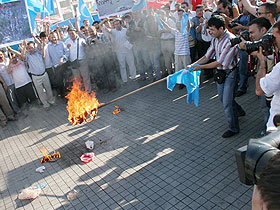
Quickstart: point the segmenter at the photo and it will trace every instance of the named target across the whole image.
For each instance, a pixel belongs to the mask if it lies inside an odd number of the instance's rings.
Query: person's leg
[[[248,55],[245,51],[241,50],[240,51],[240,56],[239,69],[238,67],[239,73],[239,88],[238,86],[237,96],[240,96],[247,92],[248,73],[247,71],[248,61]]]
[[[136,67],[140,75],[141,80],[142,79],[145,79],[146,78],[145,73],[145,67],[142,54],[140,47],[141,48],[140,46],[134,46],[133,49],[134,56],[136,59]]]
[[[225,115],[229,125],[229,130],[235,133],[238,133],[239,131],[239,124],[237,112],[238,110],[236,109],[243,109],[235,102],[234,97],[234,91],[236,83],[236,70],[235,70],[229,74],[225,80],[223,88],[223,98],[222,100],[224,108]]]
[[[126,62],[125,64],[126,59],[125,56],[127,56],[123,53],[116,53],[119,64],[120,72],[122,81],[125,83],[127,82],[127,78],[126,67]]]
[[[150,57],[149,51],[148,51],[144,48],[142,48],[141,51],[142,56],[144,63],[145,68],[145,72],[147,72],[149,79],[152,79],[153,77],[153,68],[152,63]]]
[[[115,74],[113,70],[113,65],[114,67],[113,62],[112,64],[110,57],[112,56],[108,55],[110,56],[105,56],[103,60],[102,59],[103,63],[104,71],[106,72],[106,76],[105,80],[107,80],[107,82],[109,90],[113,90],[116,89],[116,79]]]
[[[0,106],[0,124],[2,127],[6,126],[7,122],[7,119]]]
[[[8,87],[6,91],[6,94],[9,101],[11,105],[14,112],[16,113],[20,112],[20,110],[17,100],[15,92],[16,91],[15,89],[15,85],[13,84],[9,86]]]
[[[4,89],[2,85],[0,83],[0,105],[2,109],[4,114],[5,114],[7,118],[12,118],[14,117],[14,113],[12,109],[6,96],[5,90]]]
[[[179,72],[177,71],[181,70],[180,67],[180,56],[179,55],[175,55],[175,72]]]
[[[131,79],[135,79],[136,77],[136,69],[134,61],[133,53],[131,49],[129,52],[125,54],[125,58],[128,65]]]
[[[185,55],[181,57],[183,58],[182,61],[183,65],[182,69],[191,64],[191,59],[190,55]]]
[[[32,77],[33,83],[37,92],[39,98],[42,103],[44,108],[48,108],[50,106],[47,100],[47,96],[45,92],[44,93],[43,81],[43,77],[45,76],[36,76],[32,75]]]
[[[81,62],[80,71],[83,81],[84,87],[85,85],[85,89],[89,94],[91,91],[91,85],[89,72],[87,62],[86,60],[81,60],[83,61],[79,61]]]
[[[157,80],[161,79],[160,64],[160,50],[161,49],[157,48],[153,50],[152,53],[152,59],[154,71],[155,71],[156,79]]]
[[[34,88],[31,82],[29,83],[24,86],[20,88],[22,93],[27,100],[25,102],[29,101],[31,103],[36,101],[37,99],[36,95],[34,91]]]
[[[48,103],[51,104],[55,104],[55,99],[53,95],[52,88],[51,90],[51,86],[48,75],[47,73],[42,76],[42,77],[44,89],[45,89]]]

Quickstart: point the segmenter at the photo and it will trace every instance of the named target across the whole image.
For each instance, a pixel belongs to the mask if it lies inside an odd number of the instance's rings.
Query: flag
[[[53,0],[44,0],[44,5],[47,10],[49,13],[51,15],[55,13],[54,3]]]
[[[154,15],[158,25],[162,31],[163,28],[164,30],[164,26],[161,20],[159,15],[156,13]]]
[[[80,23],[81,27],[83,25],[83,21],[86,19],[88,19],[90,23],[91,26],[93,22],[94,22],[92,17],[87,7],[86,6],[86,5],[83,0],[79,0],[78,11],[78,12],[80,16]]]
[[[190,67],[189,70],[187,70],[183,69],[167,77],[167,90],[168,88],[171,92],[173,90],[176,84],[183,84],[186,86],[188,94],[187,95],[187,103],[190,104],[193,102],[194,102],[195,106],[198,106],[199,104],[199,79],[201,73],[200,69],[199,71],[189,72],[195,67]]]
[[[41,14],[41,19],[43,19],[43,18],[51,15],[55,13],[55,10],[53,0],[44,0],[44,8],[42,13]]]
[[[33,33],[36,33],[36,24],[35,20],[37,16],[37,14],[32,8],[28,7],[29,16],[30,20],[31,28]]]
[[[97,11],[97,7],[96,2],[95,0],[93,2],[93,7],[92,7],[94,11]]]
[[[132,9],[134,11],[141,11],[147,7],[146,2],[146,0],[136,0],[136,1],[133,6]]]
[[[33,9],[31,10],[35,12],[41,12],[39,13],[43,12],[43,6],[40,0],[27,0],[27,4],[29,9]]]
[[[184,11],[183,16],[181,20],[181,32],[184,36],[186,32],[186,28],[188,24],[189,19],[187,14],[186,14]]]

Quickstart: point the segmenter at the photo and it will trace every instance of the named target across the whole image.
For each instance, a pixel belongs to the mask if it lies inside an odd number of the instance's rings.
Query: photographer
[[[249,23],[249,27],[250,39],[255,42],[261,40],[261,39],[267,32],[271,27],[270,21],[267,19],[263,17],[261,17],[255,19]],[[269,108],[267,105],[266,98],[264,95],[258,97],[259,104],[263,114],[264,118],[264,124],[266,125],[267,121],[269,117]],[[270,72],[273,66],[273,61],[271,60],[267,60],[267,65],[266,63],[267,68],[267,72]],[[265,125],[264,127],[257,136],[257,137],[261,137],[265,135],[266,135],[266,127]],[[240,44],[241,48],[245,48],[244,42],[243,42]],[[258,71],[259,65],[258,65],[256,69],[256,71]],[[250,55],[253,55],[257,52],[255,52]]]
[[[271,158],[265,167],[260,175],[260,179],[258,184],[254,186],[254,189],[252,199],[252,209],[255,210],[259,210],[263,209],[264,210],[268,209],[271,210],[275,210],[279,209],[280,203],[280,181],[279,177],[280,171],[280,155],[279,151],[276,155]]]
[[[225,21],[226,28],[230,31],[231,31],[231,28],[228,27],[229,22],[233,19],[239,17],[239,11],[237,5],[231,3],[230,1],[226,0],[219,0],[217,5],[217,9],[216,13],[224,17]]]
[[[267,57],[263,55],[262,51],[262,47],[260,47],[259,53],[257,53],[258,58],[260,61],[260,65],[259,70],[256,77],[256,94],[260,96],[265,94],[268,95],[274,95],[271,102],[270,115],[267,124],[267,131],[272,131],[277,129],[273,123],[273,117],[278,113],[280,113],[280,79],[279,81],[280,75],[280,65],[279,61],[273,68],[272,70],[268,75],[267,72],[267,67],[266,63]],[[276,49],[280,49],[280,22],[276,22],[273,26],[273,34],[275,41]]]
[[[239,79],[239,84],[238,89],[236,95],[236,97],[239,97],[243,95],[247,92],[248,72],[248,53],[242,50],[240,50],[240,58],[238,71],[239,71],[238,75]],[[243,9],[243,13],[237,18],[232,21],[229,25],[229,26],[236,34],[243,33],[248,30],[249,26],[249,24],[255,17],[249,13],[248,12],[246,9],[244,9],[242,5],[241,5]]]
[[[228,130],[221,136],[224,138],[228,138],[239,133],[239,125],[238,116],[243,116],[247,113],[238,105],[234,99],[234,95],[236,83],[237,70],[237,58],[238,50],[237,46],[231,47],[230,39],[235,36],[229,32],[225,28],[225,21],[223,17],[218,15],[214,15],[209,19],[208,24],[210,33],[214,38],[211,42],[211,44],[207,51],[207,53],[195,63],[193,71],[217,68],[217,72],[215,77],[217,82],[218,97],[223,104],[225,113],[229,126]],[[216,57],[216,61],[206,64],[214,56]]]

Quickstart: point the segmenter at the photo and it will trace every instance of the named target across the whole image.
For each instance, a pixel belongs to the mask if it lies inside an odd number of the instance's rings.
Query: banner
[[[31,38],[31,27],[29,21],[29,17],[27,9],[27,5],[26,5],[24,0],[19,0],[19,1],[2,4],[0,6],[0,48],[16,44],[23,42],[23,40]]]
[[[141,11],[147,7],[146,0],[136,0],[134,3],[132,10],[135,11]]]
[[[134,0],[96,0],[96,4],[100,19],[111,16],[113,16],[125,13],[131,11],[134,4]]]

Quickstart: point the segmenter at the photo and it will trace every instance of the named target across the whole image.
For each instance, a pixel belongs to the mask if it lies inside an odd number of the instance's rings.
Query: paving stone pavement
[[[235,150],[244,145],[262,128],[262,116],[254,90],[254,82],[251,78],[248,93],[236,100],[246,109],[247,116],[240,118],[241,133],[229,139],[224,139],[220,136],[227,128],[222,106],[217,97],[215,84],[211,81],[201,85],[200,100],[199,107],[186,104],[186,89],[178,90],[177,86],[173,92],[166,89],[166,82],[161,83],[137,93],[115,103],[99,109],[96,121],[75,126],[68,124],[66,105],[58,101],[58,105],[49,111],[36,107],[30,109],[26,118],[21,118],[15,122],[9,122],[7,127],[0,129],[0,166],[1,170],[0,179],[0,209],[121,209],[228,209],[251,209],[251,200],[252,187],[246,186],[239,182],[234,154]],[[17,196],[21,190],[27,187],[44,183],[48,184],[39,197],[31,202],[18,200]],[[148,83],[135,81],[113,93],[96,95],[100,102],[105,102]],[[41,155],[40,147],[44,147],[50,152],[55,149],[60,152],[63,157],[55,162],[40,164]],[[93,161],[87,164],[82,164],[79,157],[87,151],[84,142],[92,139],[95,143],[95,157]],[[78,190],[78,198],[69,202],[65,196],[73,189]],[[113,116],[114,105],[118,105],[123,109],[121,113]],[[35,169],[43,164],[46,168],[44,173],[36,173]]]

